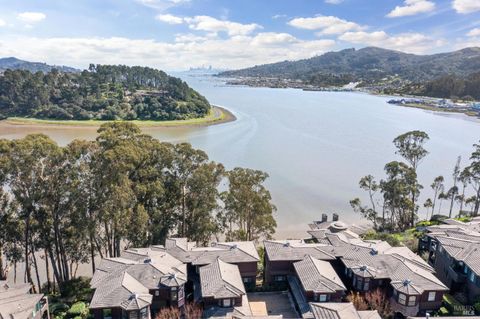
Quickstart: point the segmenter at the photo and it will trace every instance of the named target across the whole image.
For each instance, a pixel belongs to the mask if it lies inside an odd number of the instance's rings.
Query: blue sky
[[[0,0],[0,56],[14,56],[24,59],[84,68],[90,63],[119,63],[131,65],[147,65],[168,70],[176,70],[204,65],[212,65],[219,68],[236,68],[265,63],[306,58],[324,53],[354,47],[377,46],[419,54],[443,52],[470,46],[480,46],[480,0],[74,0]]]

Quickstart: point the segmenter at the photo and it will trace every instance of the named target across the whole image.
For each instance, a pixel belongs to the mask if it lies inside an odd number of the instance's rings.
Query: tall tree
[[[354,211],[359,213],[365,218],[373,222],[374,229],[378,231],[378,221],[379,219],[377,209],[377,201],[374,195],[379,191],[380,186],[372,175],[368,175],[360,179],[359,184],[360,188],[366,191],[368,195],[370,202],[371,207],[366,206],[362,206],[361,200],[358,197],[350,201],[350,204],[354,210]],[[383,213],[381,218],[382,228],[384,227],[385,223],[385,212],[383,209]]]
[[[437,202],[437,197],[438,199],[439,195],[443,193],[444,189],[444,177],[442,176],[437,176],[434,180],[432,184],[429,186],[433,189],[434,193],[432,207],[432,215],[433,215],[435,211],[435,207]]]
[[[424,158],[428,155],[428,151],[424,147],[425,143],[429,140],[428,134],[422,131],[415,130],[405,133],[395,138],[393,142],[397,149],[396,153],[403,157],[411,166],[416,176],[418,167]],[[410,221],[412,228],[414,225],[416,213],[418,208],[416,204],[417,196],[418,193],[416,191],[418,182],[417,184],[416,178],[415,181],[412,181],[411,189],[412,191],[411,195],[413,204],[411,214]]]
[[[459,156],[456,163],[452,176],[453,180],[453,185],[448,192],[448,196],[451,200],[449,211],[449,215],[450,219],[452,216],[452,212],[455,200],[455,199],[458,194],[459,188],[458,190],[457,184],[459,177],[461,173],[460,167],[461,161],[461,157]]]
[[[474,150],[470,157],[470,164],[464,169],[466,170],[465,175],[467,175],[471,186],[474,188],[475,192],[475,199],[476,197],[473,213],[474,216],[477,216],[480,208],[480,144],[474,144]]]
[[[227,235],[230,239],[251,241],[259,239],[260,237],[271,238],[276,229],[276,222],[273,215],[277,208],[271,203],[271,197],[270,193],[263,184],[268,177],[268,174],[256,170],[241,168],[236,168],[227,173],[229,185],[228,191],[222,192],[222,199],[224,203],[225,219],[230,226]],[[236,230],[231,226],[236,225]]]

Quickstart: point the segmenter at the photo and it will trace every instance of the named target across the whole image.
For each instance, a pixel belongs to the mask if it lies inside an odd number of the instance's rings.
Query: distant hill
[[[361,49],[347,49],[337,52],[331,52],[308,59],[296,61],[287,61],[257,66],[240,70],[221,72],[219,76],[230,77],[270,77],[288,79],[298,79],[313,84],[325,82],[336,82],[335,77],[354,81],[375,82],[387,76],[397,76],[404,80],[415,82],[431,80],[447,74],[463,77],[480,71],[480,47],[468,48],[453,52],[430,55],[417,55],[373,47],[368,47]]]
[[[71,67],[63,66],[59,66],[49,65],[45,63],[37,62],[31,62],[18,59],[14,57],[8,57],[4,58],[0,58],[0,73],[8,69],[15,70],[27,70],[33,73],[40,71],[45,73],[50,71],[55,68],[62,72],[72,73],[79,72],[79,70]]]

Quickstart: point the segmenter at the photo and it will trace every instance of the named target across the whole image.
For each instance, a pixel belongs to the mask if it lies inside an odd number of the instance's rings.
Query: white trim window
[[[403,305],[406,305],[407,300],[407,296],[405,294],[401,293],[399,293],[398,298],[398,302]]]
[[[229,307],[233,306],[232,305],[231,299],[223,299],[222,306],[226,308]]]
[[[320,294],[318,299],[320,303],[321,302],[326,302],[327,300],[327,295],[325,294]]]
[[[436,292],[434,291],[432,291],[428,293],[428,299],[426,300],[430,301],[428,302],[435,301],[436,297]]]

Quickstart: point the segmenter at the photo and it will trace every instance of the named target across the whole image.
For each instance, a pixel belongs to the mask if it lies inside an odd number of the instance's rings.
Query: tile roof
[[[475,237],[470,237],[470,239],[451,237],[442,235],[436,237],[440,245],[446,250],[449,255],[458,261],[464,262],[473,272],[480,276],[480,240]]]
[[[25,319],[30,318],[38,302],[40,302],[44,295],[42,294],[30,294],[29,292],[31,288],[30,284],[9,284],[5,281],[0,281],[0,319]]]
[[[218,257],[214,262],[208,265],[200,267],[199,273],[200,271],[201,294],[203,298],[208,297],[213,297],[214,299],[231,298],[235,298],[240,297],[246,294],[242,279],[237,265],[230,264],[223,261]]]
[[[186,283],[187,279],[187,272],[186,265],[164,251],[145,248],[127,250],[122,253],[122,257],[118,258],[109,258],[103,259],[97,267],[91,282],[91,286],[96,289],[90,307],[94,308],[117,307],[125,309],[140,309],[151,303],[152,296],[149,294],[149,290],[158,288],[162,286],[171,287],[177,287]]]
[[[319,260],[311,256],[306,256],[302,261],[296,262],[293,264],[298,277],[305,291],[312,291],[316,293],[334,293],[338,291],[345,291],[346,287],[341,280],[329,262]]]
[[[324,260],[334,260],[335,256],[333,248],[331,245],[327,245],[314,243],[306,243],[301,240],[297,240],[277,241],[267,240],[264,241],[265,251],[270,261],[298,261],[303,260],[305,256],[309,255],[317,259]]]
[[[357,311],[352,303],[311,303],[310,305],[313,318],[318,319],[381,319],[381,318],[376,310],[370,311]]]
[[[212,263],[219,257],[224,261],[231,263],[252,262],[256,262],[260,260],[258,253],[253,242],[224,242],[212,243],[212,246],[208,247],[198,247],[182,238],[178,239],[167,239],[165,247],[163,249],[167,252],[185,263],[191,263],[194,265],[206,265]]]

